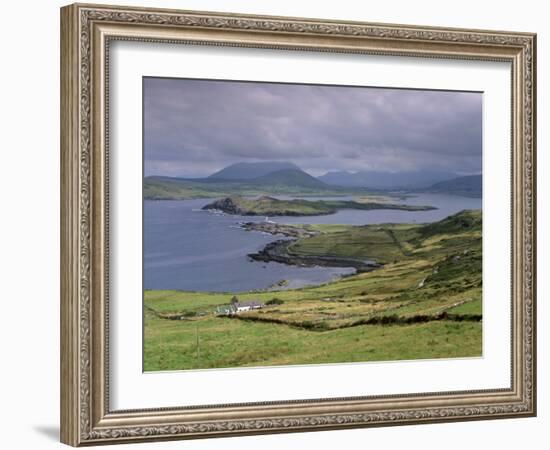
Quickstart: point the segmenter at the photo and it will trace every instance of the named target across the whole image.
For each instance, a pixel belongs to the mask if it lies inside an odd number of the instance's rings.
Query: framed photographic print
[[[99,444],[528,416],[536,414],[535,287],[535,134],[536,35],[528,33],[457,29],[75,4],[61,9],[62,317],[61,439],[72,446]]]

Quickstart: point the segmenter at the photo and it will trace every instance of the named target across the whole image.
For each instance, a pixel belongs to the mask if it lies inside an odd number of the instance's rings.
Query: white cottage
[[[253,301],[242,302],[238,302],[234,303],[234,307],[236,308],[236,313],[249,311],[251,310],[263,308],[264,304],[256,300],[251,300]]]

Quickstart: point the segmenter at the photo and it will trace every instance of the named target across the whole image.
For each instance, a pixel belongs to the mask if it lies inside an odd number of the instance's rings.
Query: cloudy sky
[[[208,175],[232,163],[262,161],[291,161],[313,175],[320,175],[330,170],[377,170],[394,172],[424,169],[448,170],[462,174],[480,173],[482,157],[482,94],[478,93],[354,87],[152,78],[144,78],[144,141],[145,175],[159,175],[197,177]]]

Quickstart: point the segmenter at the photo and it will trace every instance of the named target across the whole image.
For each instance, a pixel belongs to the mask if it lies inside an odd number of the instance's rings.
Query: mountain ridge
[[[443,193],[449,193],[459,195],[474,197],[482,197],[482,174],[472,175],[458,177],[440,182],[434,184],[425,190],[426,192]]]
[[[419,170],[417,171],[390,172],[378,171],[361,171],[353,173],[348,171],[330,171],[323,175],[317,178],[329,185],[335,186],[352,187],[360,187],[374,189],[417,189],[429,187],[435,183],[458,177],[456,173],[444,171],[432,170]]]
[[[270,173],[282,170],[301,170],[298,166],[291,162],[267,161],[265,162],[255,162],[251,163],[243,162],[232,164],[208,176],[207,179],[232,180],[248,180],[267,175]]]
[[[300,186],[314,188],[329,188],[328,185],[317,178],[310,175],[306,172],[300,169],[285,169],[268,173],[268,174],[249,180],[251,182],[258,184],[283,184],[291,186]]]
[[[253,195],[265,193],[289,195],[349,195],[369,191],[402,191],[447,193],[472,197],[481,197],[481,175],[461,177],[449,172],[428,170],[391,173],[387,172],[366,171],[353,173],[345,171],[331,171],[319,177],[314,177],[291,162],[271,162],[257,163],[235,163],[204,178],[184,178],[153,175],[144,178],[144,199],[175,199],[216,197],[236,194]]]

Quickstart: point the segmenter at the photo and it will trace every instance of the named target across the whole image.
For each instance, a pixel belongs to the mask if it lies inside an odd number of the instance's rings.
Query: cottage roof
[[[234,303],[237,308],[242,307],[257,307],[264,306],[262,305],[264,304],[257,300],[252,300],[250,301]]]

